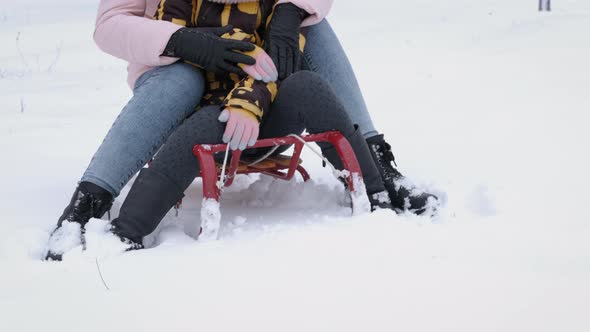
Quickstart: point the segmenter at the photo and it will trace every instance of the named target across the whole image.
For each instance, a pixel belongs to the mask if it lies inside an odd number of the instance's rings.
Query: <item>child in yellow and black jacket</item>
[[[267,68],[267,72],[276,70],[268,70],[275,65],[264,61],[268,58],[260,57],[263,52],[263,41],[262,37],[272,17],[277,0],[245,1],[220,0],[216,1],[206,0],[161,0],[155,18],[159,20],[166,20],[190,28],[213,28],[234,27],[226,30],[213,30],[222,33],[220,37],[229,40],[244,41],[256,45],[252,51],[239,51],[260,61]],[[248,111],[259,123],[277,94],[276,76],[263,79],[262,75],[241,75],[235,72],[207,71],[206,75],[207,87],[200,106],[213,105],[219,105],[223,108],[229,107]],[[303,33],[299,37],[299,51],[303,52],[305,41]],[[239,64],[240,68],[247,71],[247,65]],[[306,15],[305,11],[301,10],[301,20]]]

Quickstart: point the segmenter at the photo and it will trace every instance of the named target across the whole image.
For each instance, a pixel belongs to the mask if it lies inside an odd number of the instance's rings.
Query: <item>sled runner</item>
[[[217,239],[220,226],[221,215],[219,211],[219,205],[222,188],[232,184],[236,174],[262,173],[280,179],[288,181],[292,179],[296,172],[300,173],[304,181],[310,180],[310,176],[303,166],[300,157],[303,147],[310,142],[327,142],[333,145],[341,159],[345,170],[341,174],[354,198],[355,190],[365,190],[362,181],[362,173],[357,159],[351,146],[341,133],[337,131],[331,131],[323,133],[302,136],[292,135],[283,137],[258,140],[255,145],[248,148],[274,147],[285,145],[294,145],[294,151],[292,156],[278,155],[271,155],[262,160],[249,161],[241,159],[242,151],[238,150],[231,151],[231,158],[227,172],[224,165],[220,167],[214,159],[214,154],[220,152],[227,152],[227,144],[205,145],[194,145],[193,152],[199,161],[203,187],[203,202],[201,210],[201,228],[199,240],[212,240]],[[353,198],[353,214],[357,207]],[[359,179],[354,179],[357,174]]]

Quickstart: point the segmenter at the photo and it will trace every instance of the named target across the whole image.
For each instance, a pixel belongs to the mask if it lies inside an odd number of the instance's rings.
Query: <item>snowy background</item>
[[[397,215],[384,211],[351,219],[342,199],[342,190],[313,154],[306,153],[303,160],[315,181],[287,183],[256,177],[241,177],[222,200],[224,228],[220,241],[200,244],[189,236],[198,226],[200,183],[195,181],[177,218],[172,213],[154,238],[153,249],[114,255],[104,231],[107,221],[93,220],[89,225],[89,251],[70,253],[61,264],[40,261],[45,242],[94,151],[130,94],[125,82],[125,63],[100,52],[91,39],[98,0],[0,0],[0,331],[412,331],[590,331],[590,236],[588,130],[590,103],[590,1],[556,0],[553,13],[538,13],[536,0],[487,0],[337,1],[330,18],[354,66],[376,124],[391,142],[402,172],[445,198],[445,206],[436,219]],[[97,259],[109,290],[105,289],[96,266]]]

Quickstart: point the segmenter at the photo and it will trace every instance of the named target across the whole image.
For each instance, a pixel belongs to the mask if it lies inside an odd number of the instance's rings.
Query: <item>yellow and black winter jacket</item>
[[[220,27],[231,25],[235,28],[221,37],[224,38],[251,42],[257,46],[256,50],[244,54],[258,52],[263,45],[262,36],[272,17],[273,10],[277,0],[262,0],[230,4],[216,3],[209,0],[161,0],[156,13],[156,19],[169,21],[187,27]],[[220,75],[207,71],[207,89],[200,106],[221,104],[222,106],[243,109],[249,111],[260,121],[277,94],[277,86],[276,82],[264,83],[249,76],[241,77],[233,73]],[[302,32],[300,39],[300,50],[302,53],[305,43],[305,38]]]

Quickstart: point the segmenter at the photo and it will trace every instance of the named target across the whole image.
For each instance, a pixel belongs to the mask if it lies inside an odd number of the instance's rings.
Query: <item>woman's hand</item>
[[[271,21],[268,26],[264,37],[265,49],[272,59],[278,69],[278,76],[281,81],[296,71],[300,70],[301,65],[300,44],[300,27],[302,22],[309,14],[305,11],[290,3],[283,3],[275,7]]]
[[[257,80],[261,80],[267,83],[276,81],[278,78],[278,73],[275,65],[269,55],[260,47],[256,46],[254,51],[248,52],[242,52],[245,54],[254,58],[256,62],[254,65],[239,64],[239,67],[243,69],[245,73]]]
[[[239,74],[244,74],[238,64],[255,65],[256,61],[254,58],[242,53],[255,50],[255,45],[249,42],[232,40],[221,38],[220,36],[232,30],[232,26],[229,25],[221,28],[182,28],[172,35],[162,55],[172,57],[177,57],[194,64],[201,66],[206,70],[216,73],[220,73],[229,72]]]
[[[218,119],[221,122],[227,122],[226,129],[223,135],[223,143],[229,143],[231,150],[244,150],[247,146],[251,146],[255,144],[259,133],[259,123],[255,116],[250,111],[230,107],[223,110]]]

